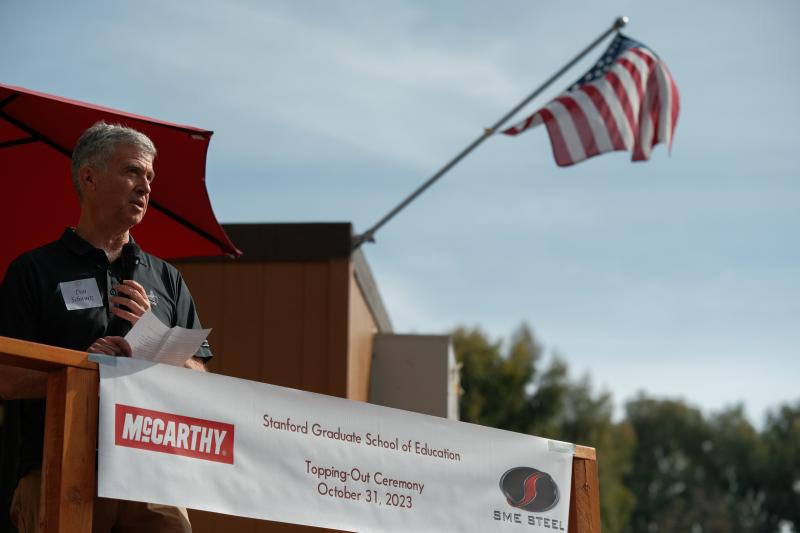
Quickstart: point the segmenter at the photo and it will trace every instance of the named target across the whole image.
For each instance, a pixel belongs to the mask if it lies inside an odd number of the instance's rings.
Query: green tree
[[[697,409],[681,401],[649,399],[641,395],[627,404],[627,418],[637,436],[631,471],[626,478],[626,484],[637,496],[637,503],[626,531],[632,532],[651,531],[666,532],[741,533],[765,531],[760,506],[761,498],[757,489],[755,463],[759,443],[757,434],[746,418],[740,405],[707,418]]]
[[[649,398],[641,394],[626,404],[624,421],[614,422],[612,395],[594,392],[589,377],[573,381],[563,357],[554,356],[545,361],[543,350],[528,327],[523,325],[515,332],[507,346],[500,340],[491,340],[477,328],[456,330],[453,335],[456,357],[462,365],[461,380],[464,391],[460,405],[461,419],[469,422],[592,446],[598,450],[602,523],[604,533],[632,532],[689,533],[777,533],[783,523],[800,530],[800,403],[782,406],[769,414],[766,425],[760,433],[750,423],[741,404],[707,416],[684,401]]]
[[[506,353],[501,352],[503,344],[502,340],[492,341],[480,330],[459,328],[453,334],[453,344],[457,359],[461,366],[461,386],[464,392],[460,401],[460,416],[462,420],[493,427],[530,434],[533,428],[542,428],[555,419],[561,410],[567,389],[566,365],[556,358],[543,372],[539,367],[542,357],[542,349],[527,326],[523,325],[514,333]]]
[[[742,405],[737,405],[709,417],[708,426],[711,439],[703,444],[707,473],[706,484],[717,488],[727,507],[726,514],[737,522],[731,531],[775,531],[767,526],[762,506],[763,495],[759,488],[758,456],[762,444],[758,433],[747,418]]]
[[[785,522],[793,526],[794,531],[800,531],[800,400],[793,405],[784,405],[769,413],[765,427],[762,433],[762,445],[759,471],[763,496],[764,522],[771,531],[777,531],[779,524]]]
[[[461,419],[473,423],[592,446],[598,449],[599,474],[601,486],[601,514],[604,532],[618,533],[626,523],[634,502],[632,494],[621,482],[630,460],[632,433],[628,425],[612,423],[613,402],[609,394],[594,395],[589,378],[572,383],[569,378],[567,365],[561,357],[553,357],[547,365],[543,365],[543,351],[529,327],[523,325],[513,334],[506,353],[502,353],[503,341],[490,341],[480,329],[458,329],[453,334],[453,343],[457,359],[461,365],[461,382],[463,393],[460,404]]]

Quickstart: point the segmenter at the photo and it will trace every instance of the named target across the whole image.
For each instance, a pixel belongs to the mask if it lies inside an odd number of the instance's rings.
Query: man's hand
[[[110,297],[110,302],[115,304],[111,309],[113,314],[128,321],[133,325],[146,311],[150,309],[150,303],[144,287],[134,280],[124,280],[122,283],[112,286],[117,291],[118,295]]]
[[[205,365],[202,359],[195,357],[191,357],[184,363],[184,367],[194,370],[203,372],[207,372]]]
[[[123,337],[115,336],[107,336],[97,339],[87,350],[87,352],[100,354],[122,356],[130,357],[132,354],[132,350],[128,342]]]

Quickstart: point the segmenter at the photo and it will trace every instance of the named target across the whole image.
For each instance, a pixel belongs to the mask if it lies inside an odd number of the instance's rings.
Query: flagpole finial
[[[615,30],[619,30],[626,26],[627,25],[629,21],[629,17],[625,16],[621,16],[616,19],[616,20],[614,24],[614,28]]]

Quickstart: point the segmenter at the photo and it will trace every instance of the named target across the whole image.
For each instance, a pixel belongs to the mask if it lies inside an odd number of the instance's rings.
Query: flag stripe
[[[550,138],[554,156],[558,165],[563,166],[570,164],[570,157],[564,140],[556,120],[552,113],[549,109],[545,108],[539,111],[547,128],[547,130]]]
[[[597,86],[592,83],[581,88],[580,90],[585,93],[592,102],[596,109],[605,127],[611,148],[603,151],[620,150],[626,150],[626,145],[619,128],[614,114],[604,95]]]
[[[569,114],[573,124],[579,141],[586,157],[590,157],[599,153],[588,118],[573,96],[568,97],[562,97],[555,99],[562,104]]]
[[[610,133],[603,117],[599,112],[595,104],[588,94],[583,90],[578,90],[571,93],[576,104],[580,107],[583,114],[590,129],[590,134],[596,147],[596,151],[593,155],[614,150],[613,144],[610,138]]]
[[[633,161],[648,160],[652,146],[658,141],[659,123],[660,89],[657,76],[653,68],[654,56],[639,49],[633,49],[629,52],[633,54],[644,64],[647,75],[641,79],[644,100],[641,104],[640,115],[640,131],[637,137],[633,155]]]
[[[627,123],[628,139],[629,140],[627,148],[632,149],[635,138],[638,132],[638,125],[633,103],[630,97],[631,93],[626,88],[626,84],[620,76],[623,72],[627,76],[627,71],[623,69],[620,73],[610,71],[606,76],[617,102],[623,111],[623,116]],[[629,74],[627,77],[627,85],[633,86]],[[638,100],[635,107],[638,109]]]
[[[664,63],[660,63],[668,80],[669,84],[669,93],[671,98],[669,111],[670,119],[670,136],[668,144],[668,147],[671,151],[672,142],[674,137],[674,133],[678,118],[680,103],[680,97],[678,89],[673,79],[669,70]]]
[[[670,89],[669,81],[664,71],[660,66],[656,66],[655,72],[658,82],[661,104],[663,111],[661,114],[659,124],[659,132],[657,142],[661,142],[668,145],[671,141],[671,114],[670,114],[672,95]]]
[[[638,136],[633,158],[636,161],[649,159],[650,149],[657,140],[659,115],[658,111],[659,101],[659,93],[657,75],[650,74],[647,84],[647,92],[641,109],[640,126],[640,135]]]
[[[628,115],[622,104],[610,79],[611,74],[609,72],[602,82],[593,85],[602,96],[603,100],[612,114],[613,118],[624,144],[625,150],[630,150],[633,146],[633,132],[631,128],[631,124],[628,119]],[[618,79],[614,78],[617,83]]]
[[[535,113],[529,117],[519,124],[507,129],[502,132],[508,135],[517,135],[522,132],[541,123],[542,122],[541,117],[539,113]]]
[[[624,96],[629,99],[634,117],[637,117],[641,108],[644,93],[643,84],[640,71],[635,64],[627,59],[621,59],[619,63],[620,69],[618,72],[621,80],[626,86]],[[626,84],[626,74],[631,80]]]
[[[569,115],[569,112],[562,103],[556,100],[552,102],[548,107],[551,111],[563,138],[567,151],[568,160],[577,161],[586,159],[586,154],[582,143],[574,122]]]

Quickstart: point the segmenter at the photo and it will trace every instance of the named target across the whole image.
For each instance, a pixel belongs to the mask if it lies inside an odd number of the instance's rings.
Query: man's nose
[[[151,191],[151,183],[148,179],[144,178],[139,181],[139,184],[137,188],[139,192],[140,192],[145,195],[149,195]]]

